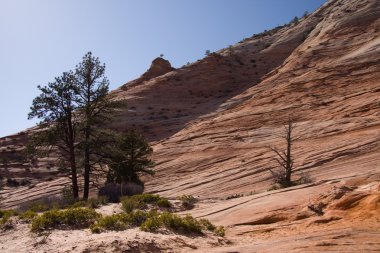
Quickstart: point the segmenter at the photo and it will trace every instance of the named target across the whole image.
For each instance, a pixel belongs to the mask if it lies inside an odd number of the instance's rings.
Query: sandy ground
[[[191,237],[177,234],[167,231],[156,233],[141,232],[138,228],[115,232],[107,232],[99,234],[92,234],[88,229],[82,230],[53,230],[40,236],[30,232],[29,225],[15,221],[15,227],[0,234],[2,239],[0,246],[1,252],[158,252],[280,252],[299,252],[328,251],[353,252],[364,251],[368,252],[380,250],[380,190],[380,174],[367,177],[355,177],[337,182],[322,182],[318,184],[295,187],[288,189],[262,193],[226,200],[203,200],[189,213],[198,218],[205,217],[217,224],[226,226],[227,232],[224,238],[208,234],[198,237]],[[97,209],[98,212],[107,215],[121,212],[120,204],[110,204]],[[318,215],[309,209],[309,205],[316,205],[323,204],[323,215]],[[303,196],[307,196],[308,202]]]

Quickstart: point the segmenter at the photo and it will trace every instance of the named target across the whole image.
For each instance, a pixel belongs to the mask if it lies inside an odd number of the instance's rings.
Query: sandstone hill
[[[283,251],[329,250],[334,251],[361,251],[380,250],[380,244],[372,238],[380,237],[380,189],[378,183],[380,179],[380,2],[376,0],[330,0],[313,13],[297,22],[255,35],[227,48],[213,53],[198,61],[177,69],[172,68],[168,62],[160,58],[154,60],[149,70],[139,78],[123,85],[112,93],[119,98],[128,100],[129,107],[113,126],[121,131],[131,128],[141,129],[153,145],[157,175],[146,179],[146,190],[172,198],[184,194],[196,195],[202,200],[192,214],[198,217],[207,217],[218,224],[228,226],[227,234],[235,245],[213,250],[222,252]],[[61,177],[55,168],[49,166],[49,159],[41,160],[33,167],[16,161],[31,129],[18,134],[0,139],[0,155],[11,159],[6,168],[1,168],[2,175],[18,179],[29,178],[34,186],[6,187],[2,194],[4,207],[14,207],[26,201],[58,193],[67,180]],[[274,155],[268,147],[280,147],[284,144],[279,136],[283,130],[283,126],[290,116],[296,123],[295,133],[299,138],[294,147],[296,177],[307,174],[311,177],[312,183],[287,189],[267,192],[271,185],[270,169],[275,168]],[[313,203],[323,203],[326,213],[321,217],[314,214],[306,207]]]

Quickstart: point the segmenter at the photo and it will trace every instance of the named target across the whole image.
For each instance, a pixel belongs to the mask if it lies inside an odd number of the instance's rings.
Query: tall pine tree
[[[33,137],[34,145],[45,147],[53,144],[57,149],[63,161],[69,161],[70,172],[69,174],[72,184],[73,197],[77,200],[79,193],[78,194],[77,166],[75,152],[76,152],[77,130],[78,122],[75,120],[74,113],[76,106],[75,102],[77,93],[75,83],[75,78],[73,72],[65,72],[59,77],[55,78],[54,82],[50,83],[46,86],[37,86],[41,93],[41,94],[34,99],[28,117],[29,119],[34,118],[41,119],[40,125],[41,131]]]

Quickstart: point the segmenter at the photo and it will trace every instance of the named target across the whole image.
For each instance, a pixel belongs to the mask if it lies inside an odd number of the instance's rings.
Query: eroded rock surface
[[[380,158],[380,2],[376,0],[339,0],[328,2],[299,23],[277,28],[211,54],[203,59],[176,70],[166,69],[162,75],[133,81],[112,92],[119,98],[127,99],[129,107],[113,127],[122,130],[132,127],[142,130],[153,145],[157,172],[154,178],[146,178],[146,189],[172,198],[184,194],[198,195],[202,201],[193,213],[201,217],[208,217],[219,224],[228,226],[228,235],[234,238],[244,237],[248,245],[237,245],[220,252],[280,251],[336,250],[343,251],[368,251],[380,248],[375,238],[379,236],[378,195],[369,185],[379,182]],[[295,179],[306,174],[312,179],[311,185],[303,185],[280,191],[266,192],[271,185],[270,169],[275,169],[274,156],[269,147],[283,147],[284,143],[279,137],[289,116],[296,122],[295,135],[300,138],[294,143]],[[52,180],[36,179],[36,187],[6,188],[3,195],[5,208],[15,206],[25,201],[59,192],[66,181],[53,175]],[[24,144],[18,135],[1,139],[2,153],[10,153],[8,146],[20,151]],[[7,169],[10,177],[25,170],[20,164],[14,163]],[[323,216],[317,216],[307,205],[317,205],[323,202]],[[33,170],[52,175],[42,164]],[[236,193],[248,196],[222,201]],[[351,188],[338,199],[342,187]],[[369,191],[363,195],[359,192],[364,186]],[[339,190],[336,196],[333,187]],[[322,193],[329,197],[318,196]]]

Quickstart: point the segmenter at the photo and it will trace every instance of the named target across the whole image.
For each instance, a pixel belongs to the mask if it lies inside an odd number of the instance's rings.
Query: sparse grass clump
[[[19,214],[16,211],[12,210],[0,210],[0,218],[3,218],[8,217],[8,218],[12,216],[16,216]]]
[[[206,219],[202,219],[198,220],[188,214],[184,217],[165,211],[163,213],[148,217],[146,221],[139,228],[144,231],[153,232],[157,231],[159,228],[163,227],[167,229],[171,230],[177,233],[188,234],[202,235],[204,230],[210,231],[214,233],[219,236],[224,236],[224,227],[217,227],[210,222],[210,221]]]
[[[16,216],[19,214],[16,211],[12,210],[0,210],[0,227],[3,229],[8,229],[13,227],[11,219],[12,216]]]
[[[30,221],[32,220],[37,216],[39,215],[34,211],[30,210],[28,210],[24,212],[19,215],[19,217],[21,220]]]
[[[63,210],[55,209],[44,212],[40,216],[32,210],[28,210],[20,215],[20,219],[27,220],[32,220],[31,229],[34,232],[40,232],[51,229],[77,229],[90,228],[92,233],[99,233],[107,231],[120,231],[135,227],[139,227],[142,231],[155,232],[161,229],[166,229],[178,233],[189,235],[202,235],[204,231],[210,231],[220,236],[224,236],[224,228],[215,226],[209,221],[205,219],[198,220],[189,215],[183,217],[166,210],[172,205],[168,200],[157,195],[149,194],[142,194],[123,199],[122,203],[125,213],[121,213],[108,216],[103,216],[99,214],[92,208],[81,206],[89,206],[94,207],[98,205],[99,200],[93,200],[86,202],[76,202],[68,209]],[[165,208],[166,211],[154,210],[147,211],[142,209],[152,207]],[[11,211],[0,211],[0,217],[8,217],[12,214],[4,214]]]
[[[217,235],[222,236],[224,235],[224,228],[215,226],[209,221],[205,219],[198,220],[189,215],[182,217],[176,214],[171,213],[167,211],[160,213],[156,211],[148,211],[136,210],[131,212],[116,214],[99,218],[90,228],[93,233],[100,233],[106,231],[120,231],[134,227],[140,227],[141,231],[151,232],[155,232],[161,228],[165,228],[174,232],[184,234],[202,235],[204,230],[213,232]]]
[[[31,228],[33,232],[38,232],[43,231],[48,229],[59,228],[85,228],[89,226],[95,222],[100,216],[95,210],[88,208],[72,208],[64,210],[52,210],[48,211],[37,217],[32,220],[32,226]]]
[[[121,231],[132,227],[136,227],[140,226],[149,218],[157,215],[156,211],[150,211],[148,212],[140,210],[137,210],[132,212],[116,214],[99,218],[96,223],[91,226],[90,228],[93,233],[99,233],[105,231]]]
[[[128,213],[129,213],[137,209],[141,210],[146,209],[148,204],[159,207],[160,208],[169,208],[171,207],[171,203],[167,199],[162,197],[158,195],[150,194],[140,194],[138,195],[134,195],[130,197],[123,197],[121,201],[123,209]]]
[[[177,199],[181,201],[182,201],[182,205],[186,210],[190,210],[190,209],[194,208],[195,204],[198,200],[194,197],[190,195],[183,195],[177,198]]]
[[[200,219],[199,221],[202,227],[207,230],[213,232],[218,236],[224,237],[225,233],[225,230],[223,226],[218,226],[218,227],[212,224],[209,220],[205,219]]]
[[[178,232],[186,234],[202,234],[202,227],[201,223],[194,218],[192,216],[188,215],[184,217],[179,216],[179,215],[167,212],[163,212],[160,216],[160,219],[165,227],[176,232]]]
[[[100,196],[96,198],[91,198],[87,200],[87,206],[91,208],[98,208],[102,206],[107,204],[108,202],[107,197],[103,196]]]
[[[225,236],[225,228],[222,226],[218,226],[218,228],[217,226],[213,232],[218,236],[223,237]]]

